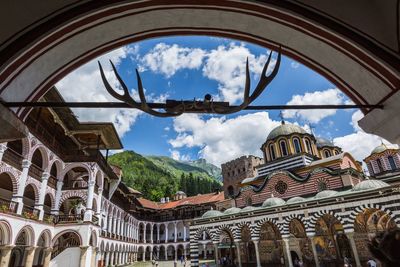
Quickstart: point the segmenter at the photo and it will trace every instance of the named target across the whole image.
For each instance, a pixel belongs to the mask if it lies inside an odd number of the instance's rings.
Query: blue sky
[[[248,56],[250,65],[252,89],[256,86],[261,70],[269,52],[266,48],[251,44],[229,39],[200,36],[173,37],[153,39],[131,44],[108,53],[84,65],[67,76],[56,85],[67,101],[116,101],[108,95],[102,84],[96,62],[100,60],[106,70],[106,75],[114,87],[118,89],[118,84],[110,69],[109,58],[115,63],[120,74],[134,95],[137,85],[134,73],[135,67],[139,69],[148,100],[162,103],[167,99],[202,99],[205,94],[210,93],[216,99],[236,104],[240,103],[243,92],[245,61]],[[182,160],[204,158],[217,165],[245,154],[254,154],[261,155],[259,148],[271,130],[279,124],[279,111],[254,112],[250,111],[242,112],[227,116],[209,115],[186,115],[176,118],[159,118],[144,114],[136,110],[81,110],[74,110],[81,121],[110,121],[115,124],[126,150],[133,150],[139,153],[149,155],[166,155]],[[351,102],[336,86],[312,70],[283,55],[279,73],[254,104],[342,104]],[[352,152],[359,161],[381,142],[378,137],[365,134],[355,123],[363,116],[358,110],[313,110],[311,111],[284,111],[285,120],[308,128],[310,122],[313,126],[315,135],[331,139],[345,150]]]

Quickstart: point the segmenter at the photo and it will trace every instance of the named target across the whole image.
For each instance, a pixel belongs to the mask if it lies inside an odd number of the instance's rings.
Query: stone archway
[[[0,51],[0,96],[6,101],[36,101],[54,84],[72,70],[103,53],[131,42],[155,37],[179,35],[203,35],[222,36],[255,43],[265,47],[276,48],[281,45],[283,53],[317,71],[334,83],[356,103],[367,104],[384,103],[387,107],[383,110],[363,110],[369,113],[361,121],[360,125],[366,131],[380,135],[393,142],[399,142],[399,132],[391,126],[400,120],[398,101],[400,97],[399,88],[399,56],[384,45],[378,45],[353,22],[349,24],[343,23],[333,9],[348,19],[355,16],[350,9],[338,9],[337,5],[311,6],[297,2],[276,1],[267,3],[257,2],[225,1],[196,3],[192,2],[170,1],[166,4],[155,0],[136,2],[117,1],[112,3],[97,1],[73,5],[49,5],[47,10],[42,10],[38,7],[31,7],[38,12],[32,14],[31,22],[38,20],[19,32],[9,35],[19,22],[2,31],[8,31]],[[395,8],[385,7],[383,14],[391,14]],[[18,113],[21,118],[25,117],[27,110],[19,109]],[[331,17],[318,9],[331,11],[336,14]],[[8,17],[9,22],[16,22],[16,18]],[[372,11],[366,7],[359,6],[361,10]],[[369,26],[368,22],[362,21],[362,26]]]

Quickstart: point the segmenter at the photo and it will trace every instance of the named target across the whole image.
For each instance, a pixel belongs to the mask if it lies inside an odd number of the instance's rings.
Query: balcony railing
[[[20,154],[9,148],[6,148],[8,149],[4,152],[2,160],[8,164],[21,171],[22,171],[22,162],[23,158]]]
[[[55,215],[54,222],[55,224],[64,223],[75,223],[82,222],[83,220],[83,215],[57,215],[56,217]]]
[[[43,217],[43,221],[50,224],[54,223],[54,215],[45,212]]]
[[[22,212],[23,217],[28,218],[26,219],[30,219],[37,220],[39,217],[39,210],[29,206],[24,205]]]
[[[17,203],[13,201],[4,199],[0,199],[0,212],[5,213],[16,213],[17,205]]]
[[[29,169],[29,175],[37,180],[41,181],[41,178],[43,171],[40,167],[32,163]]]
[[[57,185],[57,180],[53,175],[49,175],[51,176],[49,177],[47,185],[52,188],[56,189]]]

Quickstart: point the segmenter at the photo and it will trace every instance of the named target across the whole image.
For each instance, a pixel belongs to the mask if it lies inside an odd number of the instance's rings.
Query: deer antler
[[[221,109],[217,106],[213,106],[214,113],[223,114],[229,114],[237,112],[244,109],[248,106],[264,91],[267,86],[275,77],[278,72],[280,66],[281,56],[281,48],[279,48],[276,62],[274,68],[271,73],[267,77],[266,74],[271,60],[272,50],[270,53],[261,73],[259,81],[254,91],[250,97],[250,75],[248,59],[246,61],[246,76],[244,92],[244,98],[242,104],[236,107],[230,107],[228,108],[224,107]]]
[[[164,106],[165,112],[158,111],[150,107],[146,100],[141,78],[137,69],[136,72],[140,102],[135,101],[131,96],[128,88],[118,73],[113,63],[110,61],[113,71],[123,90],[123,95],[120,94],[115,91],[106,79],[101,63],[98,62],[102,80],[108,93],[115,98],[129,105],[130,107],[135,108],[152,115],[159,117],[169,117],[178,116],[186,112],[203,113],[231,114],[242,110],[246,108],[264,91],[266,87],[274,78],[278,72],[281,59],[281,49],[279,49],[276,63],[271,73],[267,77],[266,75],[272,56],[272,50],[270,53],[268,59],[263,68],[258,84],[252,94],[250,96],[250,75],[248,59],[246,61],[246,76],[244,92],[244,98],[242,104],[235,106],[230,106],[228,102],[213,102],[210,95],[207,94],[204,101],[181,101],[167,100],[167,102]],[[172,106],[166,105],[172,102]]]
[[[116,92],[109,83],[105,76],[101,63],[98,61],[100,71],[102,80],[107,92],[115,98],[126,103],[133,108],[135,108],[152,115],[160,117],[167,117],[178,116],[184,113],[184,108],[171,112],[160,112],[153,109],[149,107],[147,103],[142,84],[141,78],[137,69],[136,70],[139,97],[141,102],[140,103],[136,101],[130,96],[128,88],[118,73],[115,66],[111,60],[110,61],[114,73],[122,88],[124,92],[122,95]]]

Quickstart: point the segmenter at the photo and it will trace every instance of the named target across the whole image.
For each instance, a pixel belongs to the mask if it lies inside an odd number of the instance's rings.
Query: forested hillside
[[[177,161],[167,157],[159,157],[153,156],[145,157],[132,151],[125,151],[113,155],[109,157],[109,163],[116,165],[122,168],[123,172],[123,180],[127,185],[136,189],[143,193],[143,197],[154,201],[158,201],[163,197],[172,197],[176,191],[180,190],[185,192],[189,196],[196,195],[200,193],[209,193],[221,187],[221,183],[217,180],[205,170],[197,166],[193,166],[188,163]]]

